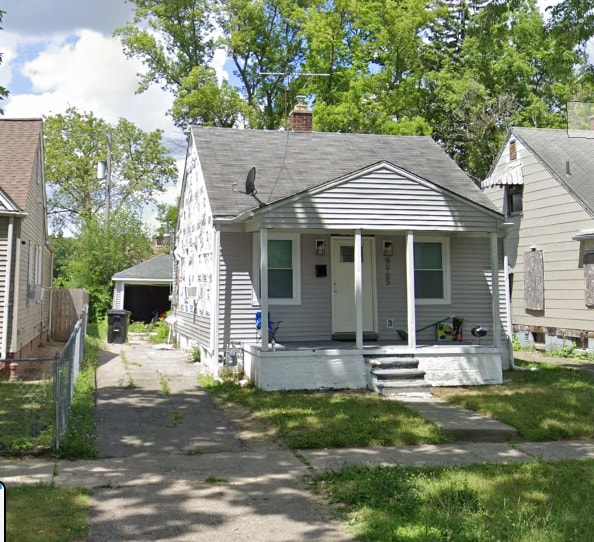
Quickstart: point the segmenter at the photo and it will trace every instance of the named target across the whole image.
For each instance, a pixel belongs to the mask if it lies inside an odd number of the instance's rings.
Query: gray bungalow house
[[[311,132],[311,113],[303,108],[292,112],[292,131],[266,131],[197,127],[191,129],[182,187],[175,248],[175,335],[182,348],[200,348],[202,360],[215,375],[223,364],[242,363],[246,376],[262,389],[372,388],[382,391],[401,386],[501,383],[502,369],[509,364],[505,292],[499,279],[502,262],[503,215],[430,137],[321,133]],[[478,326],[488,333],[482,339],[469,333]],[[261,314],[261,329],[256,326],[256,314]]]
[[[33,356],[36,350],[49,341],[52,274],[52,253],[48,241],[44,166],[43,123],[41,119],[0,119],[0,367],[7,365],[7,360]]]
[[[594,188],[593,180],[594,162],[594,132],[585,133],[556,129],[513,128],[508,133],[488,178],[482,184],[484,192],[505,216],[510,228],[505,241],[507,256],[505,267],[511,300],[510,334],[515,333],[521,343],[540,345],[544,348],[559,347],[572,341],[577,347],[594,350]]]

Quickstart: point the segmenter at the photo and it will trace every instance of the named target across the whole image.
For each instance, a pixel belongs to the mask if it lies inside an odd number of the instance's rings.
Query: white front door
[[[356,329],[355,300],[354,238],[347,238],[333,237],[331,244],[331,259],[333,325],[333,333],[355,333]],[[374,260],[375,256],[374,240],[370,238],[362,238],[362,292],[363,314],[363,332],[375,332],[375,327]]]

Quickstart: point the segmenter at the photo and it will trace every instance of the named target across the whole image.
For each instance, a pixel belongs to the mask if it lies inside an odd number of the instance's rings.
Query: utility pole
[[[97,165],[97,179],[105,181],[106,189],[105,187],[106,195],[106,223],[109,224],[111,203],[111,188],[112,166],[112,142],[111,133],[106,133],[107,145],[107,161],[99,161]]]
[[[108,131],[106,135],[107,139],[107,147],[106,180],[106,219],[108,225],[110,218],[111,196],[111,187],[112,165],[112,142],[111,133]]]

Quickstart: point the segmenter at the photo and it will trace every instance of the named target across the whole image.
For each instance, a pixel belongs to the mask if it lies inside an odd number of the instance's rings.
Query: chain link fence
[[[61,440],[66,430],[74,391],[74,386],[83,358],[89,307],[85,307],[70,337],[64,347],[52,356],[11,359],[10,381],[0,381],[0,454],[37,454],[59,449]]]

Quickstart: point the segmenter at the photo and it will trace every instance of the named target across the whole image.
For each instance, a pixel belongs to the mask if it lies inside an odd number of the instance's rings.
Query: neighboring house
[[[51,297],[52,271],[52,252],[48,243],[44,164],[43,124],[41,119],[0,119],[0,361],[13,358],[32,357],[37,349],[48,341]]]
[[[151,322],[156,314],[159,315],[170,310],[171,304],[172,274],[172,258],[170,254],[161,253],[144,262],[115,274],[111,279],[114,283],[113,304],[112,309],[124,309],[130,311],[130,321]]]
[[[491,273],[498,277],[502,262],[501,246],[503,215],[430,137],[372,135],[311,132],[311,112],[299,108],[291,114],[302,131],[267,131],[196,127],[190,131],[174,253],[176,272],[174,312],[176,337],[183,349],[200,348],[202,361],[217,375],[220,365],[242,361],[246,376],[262,389],[366,388],[407,385],[431,385],[501,383],[503,366],[509,365],[509,348],[501,318],[506,312],[498,280],[492,289]],[[460,342],[438,341],[435,322],[453,315],[465,318]],[[272,320],[282,322],[273,342],[267,330],[268,312]],[[489,332],[481,341],[469,334],[470,329],[482,324]],[[255,329],[255,312],[262,311],[262,338]],[[402,329],[408,331],[407,340],[401,338]]]
[[[482,184],[485,193],[506,216],[509,232],[506,240],[508,281],[511,298],[511,322],[517,338],[524,344],[541,344],[560,347],[570,342],[581,348],[594,349],[594,140],[586,137],[570,137],[567,130],[524,128],[512,128],[506,137],[490,175]]]

